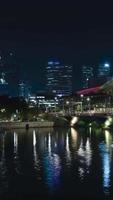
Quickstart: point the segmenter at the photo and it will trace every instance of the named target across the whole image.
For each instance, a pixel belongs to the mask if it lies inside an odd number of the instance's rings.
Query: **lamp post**
[[[88,109],[89,113],[91,108],[89,107],[91,106],[90,103],[90,98],[88,96],[87,100],[88,104]]]
[[[83,112],[83,101],[84,95],[82,94],[80,95],[81,99],[81,112]]]
[[[66,101],[66,104],[68,108],[68,116],[69,114],[69,101]]]

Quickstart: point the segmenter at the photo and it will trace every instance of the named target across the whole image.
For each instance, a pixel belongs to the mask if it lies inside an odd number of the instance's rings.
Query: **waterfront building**
[[[49,93],[51,93],[55,95],[56,96],[68,96],[72,94],[72,67],[71,65],[67,65],[61,64],[59,61],[51,60],[49,61],[48,62],[48,63],[46,67],[46,91]]]

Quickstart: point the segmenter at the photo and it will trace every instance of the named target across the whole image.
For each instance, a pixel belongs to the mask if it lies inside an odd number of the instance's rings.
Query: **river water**
[[[91,126],[88,130],[84,129],[75,130],[74,128],[68,129],[39,129],[19,130],[1,131],[0,134],[0,200],[27,200],[59,199],[93,199],[97,200],[112,199],[113,195],[113,133],[107,130],[103,131],[99,129],[93,130],[92,131]]]

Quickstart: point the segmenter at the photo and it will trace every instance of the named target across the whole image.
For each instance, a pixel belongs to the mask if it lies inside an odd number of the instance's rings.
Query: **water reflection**
[[[113,168],[112,164],[113,160],[112,155],[112,134],[108,131],[101,131],[97,134],[93,131],[89,129],[87,130],[76,130],[72,128],[70,129],[31,129],[28,131],[22,130],[18,130],[0,133],[0,193],[5,194],[6,189],[10,188],[8,193],[11,193],[14,189],[18,190],[20,194],[23,194],[23,188],[24,186],[24,191],[33,193],[42,195],[46,191],[49,193],[56,194],[55,192],[61,193],[64,191],[68,193],[71,189],[71,195],[76,196],[76,192],[82,190],[81,187],[86,188],[83,189],[86,196],[90,195],[89,194],[89,189],[96,192],[96,188],[103,188],[99,193],[111,195],[111,189],[113,172]],[[98,171],[94,172],[95,168]],[[21,186],[23,182],[23,187]],[[97,183],[95,184],[95,180]],[[97,198],[98,200],[98,193]]]
[[[18,135],[14,130],[14,160],[17,161],[18,159]]]
[[[36,134],[36,130],[33,130],[33,159],[34,163],[35,175],[38,180],[41,180],[40,171],[41,170],[40,161],[37,149],[37,141]]]
[[[85,145],[82,137],[81,140],[80,146],[77,152],[79,157],[79,160],[80,164],[78,169],[81,181],[82,180],[83,180],[87,173],[88,174],[89,172],[92,159],[92,152],[90,139],[88,137],[86,141],[85,140]]]
[[[5,133],[0,135],[0,194],[2,194],[2,192],[6,192],[8,187],[7,171],[6,163],[5,154],[5,141],[6,131]]]
[[[47,140],[48,141],[47,150],[45,153],[43,160],[44,164],[44,175],[45,181],[47,185],[52,192],[53,190],[58,188],[60,183],[60,174],[61,168],[60,159],[59,155],[54,153],[54,144],[52,149],[52,136],[49,132]]]
[[[69,140],[69,133],[67,131],[66,138],[66,164],[69,168],[71,165],[71,154]]]
[[[76,130],[73,128],[71,128],[71,132],[72,144],[72,148],[76,149],[77,147],[78,134]]]
[[[102,158],[102,164],[103,180],[103,184],[104,192],[108,194],[109,194],[110,190],[111,182],[111,159],[112,153],[111,149],[112,139],[110,132],[107,130],[105,130],[105,143],[104,141],[99,144],[100,153]]]

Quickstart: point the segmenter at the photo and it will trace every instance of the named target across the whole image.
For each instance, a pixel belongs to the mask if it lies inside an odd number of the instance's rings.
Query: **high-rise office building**
[[[99,64],[97,76],[97,80],[99,84],[103,84],[110,79],[111,73],[111,68],[109,63],[105,63],[100,65]]]
[[[82,88],[88,88],[90,85],[91,80],[94,76],[94,70],[92,66],[82,66]]]
[[[48,93],[52,93],[56,96],[67,96],[71,95],[72,91],[72,66],[70,65],[66,65],[62,64],[58,61],[50,60],[52,61],[48,61],[48,63],[46,67],[46,90]]]
[[[31,88],[28,83],[22,82],[20,83],[19,84],[19,96],[25,98],[27,101],[31,95]]]
[[[87,88],[99,86],[103,84],[110,79],[111,70],[110,68],[110,64],[106,63],[102,64],[100,64],[97,68],[95,65],[95,68],[90,66],[83,66],[82,69],[82,88],[85,88],[83,89]]]
[[[98,76],[104,76],[109,77],[110,75],[110,64],[107,63],[99,65],[98,72]]]

